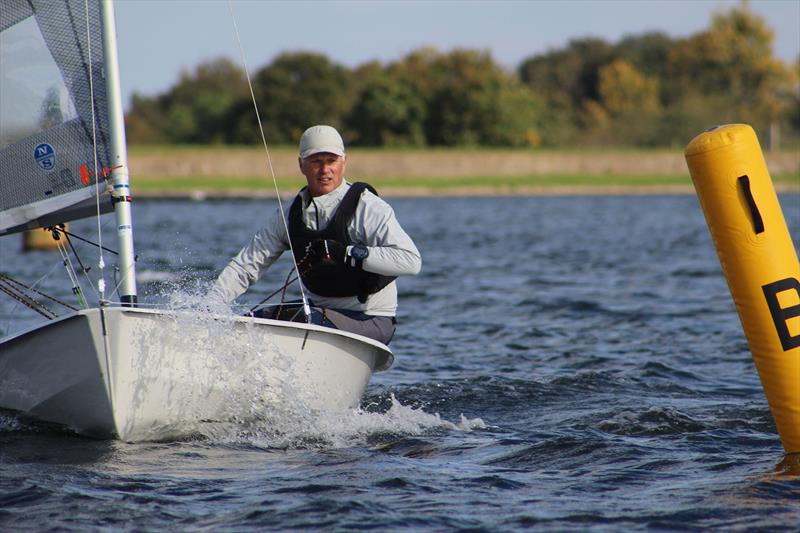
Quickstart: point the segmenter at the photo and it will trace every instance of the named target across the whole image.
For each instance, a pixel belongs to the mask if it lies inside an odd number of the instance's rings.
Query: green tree
[[[521,80],[550,101],[557,101],[567,97],[571,105],[577,109],[587,100],[596,100],[598,96],[598,83],[599,69],[615,59],[614,48],[604,40],[595,38],[584,38],[570,41],[565,49],[552,51],[545,54],[527,59],[519,66],[518,70]]]
[[[745,122],[764,132],[772,122],[778,120],[788,107],[790,75],[784,64],[774,57],[772,46],[774,35],[764,20],[750,11],[744,2],[738,7],[714,16],[710,28],[678,43],[670,53],[668,75],[675,89],[669,102],[670,112],[681,112],[687,101],[693,101],[703,94],[707,102],[701,115],[707,126],[720,123]],[[685,138],[690,138],[689,132],[682,132]]]
[[[515,76],[499,67],[487,53],[460,49],[445,55],[429,47],[412,52],[402,59],[379,70],[371,70],[365,81],[347,121],[356,142],[369,145],[481,145],[512,146],[538,143],[541,135],[537,123],[541,109],[540,101]]]
[[[249,91],[243,71],[228,58],[220,58],[199,64],[193,74],[183,73],[177,85],[172,89],[167,103],[168,131],[172,132],[170,136],[191,143],[220,143],[230,139],[231,119],[231,111],[238,102],[248,97]]]
[[[443,54],[434,48],[430,47],[425,47],[412,51],[400,60],[389,65],[388,72],[392,78],[412,87],[427,106],[431,104],[436,92],[444,81],[444,74],[438,66],[442,60]]]
[[[426,130],[429,143],[436,145],[466,145],[517,146],[529,144],[538,134],[538,112],[541,106],[540,102],[530,90],[522,86],[516,76],[505,71],[494,62],[488,53],[469,50],[456,50],[438,58],[432,67],[434,91],[428,110]]]
[[[442,55],[433,48],[421,48],[411,52],[401,59],[384,67],[376,63],[372,63],[358,69],[354,77],[359,80],[357,97],[354,106],[348,115],[347,123],[354,130],[353,138],[356,142],[367,145],[396,145],[423,146],[428,143],[426,128],[429,107],[432,103],[435,91],[434,66]]]
[[[670,52],[675,45],[676,41],[664,33],[656,32],[648,32],[640,35],[628,35],[613,47],[613,53],[616,58],[624,60],[645,76],[660,79],[665,76],[668,68]]]
[[[657,121],[661,112],[658,83],[656,79],[645,76],[626,61],[619,59],[599,69],[598,100],[591,100],[586,103],[587,117],[585,121],[588,127],[587,138],[606,143],[645,144],[658,144],[658,138],[654,135],[653,126]]]
[[[128,142],[132,144],[159,144],[174,141],[167,138],[165,131],[166,117],[159,98],[147,97],[134,92],[132,97],[130,110],[125,116],[126,134]]]
[[[373,76],[364,86],[347,118],[347,127],[353,131],[353,141],[358,144],[367,145],[396,146],[423,146],[426,142],[424,128],[424,122],[426,115],[426,105],[414,86],[401,79],[394,79],[387,71]]]
[[[580,137],[585,126],[583,122],[586,117],[585,108],[588,101],[596,101],[599,97],[598,91],[599,69],[615,60],[615,52],[612,45],[601,39],[593,38],[583,38],[570,41],[566,48],[556,50],[524,60],[518,68],[519,77],[533,92],[545,102],[545,110],[542,116],[543,141],[547,144],[562,144],[575,142]]]
[[[327,124],[337,127],[342,127],[343,117],[352,104],[352,93],[350,89],[352,74],[347,68],[332,62],[324,55],[310,52],[281,53],[272,63],[258,71],[254,77],[254,88],[267,141],[273,143],[295,143],[306,128],[315,124]],[[248,111],[242,107],[236,132],[239,140],[251,141],[259,133],[252,108]]]
[[[249,97],[249,91],[243,71],[228,58],[219,58],[199,64],[193,72],[183,71],[178,81],[165,93],[152,98],[134,95],[128,119],[128,135],[132,142],[159,142],[163,140],[176,143],[222,143],[230,140],[232,128],[232,112],[241,101]]]

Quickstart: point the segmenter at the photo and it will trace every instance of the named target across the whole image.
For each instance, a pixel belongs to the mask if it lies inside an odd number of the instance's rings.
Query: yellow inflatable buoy
[[[58,247],[58,243],[53,237],[52,233],[49,229],[41,228],[28,230],[23,233],[22,246],[23,251],[40,250],[56,250]],[[65,223],[63,229],[69,230],[68,226]]]
[[[784,448],[787,453],[800,453],[800,264],[754,130],[748,125],[734,124],[712,128],[693,139],[686,148],[685,155],[692,179],[735,304]]]

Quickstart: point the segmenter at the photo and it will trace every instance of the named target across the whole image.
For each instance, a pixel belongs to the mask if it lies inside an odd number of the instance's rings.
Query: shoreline
[[[418,179],[539,176],[562,176],[566,175],[602,177],[613,176],[688,176],[683,150],[654,149],[650,150],[612,149],[538,149],[534,150],[510,149],[434,149],[422,150],[362,149],[355,148],[348,152],[348,176],[372,179],[399,178]],[[136,147],[130,151],[128,164],[133,175],[149,180],[170,179],[189,179],[223,177],[238,179],[267,175],[267,165],[278,179],[300,178],[296,151],[292,148],[277,148],[270,151],[270,157],[266,158],[263,149],[206,146]],[[800,149],[763,153],[771,175],[800,175]]]
[[[462,197],[538,196],[542,197],[555,196],[647,196],[670,195],[695,195],[695,188],[691,185],[651,185],[629,186],[606,185],[564,186],[529,186],[513,187],[503,186],[447,187],[436,188],[422,187],[383,187],[379,192],[381,196],[391,198]],[[228,200],[267,200],[277,198],[276,192],[264,189],[249,190],[245,189],[211,190],[198,188],[193,190],[171,189],[134,191],[135,197],[150,200],[180,200],[203,201]],[[800,193],[800,184],[796,185],[783,182],[773,184],[778,194]],[[281,191],[281,199],[293,198],[297,192],[289,191]]]
[[[682,151],[675,150],[589,149],[584,150],[438,149],[403,150],[352,149],[347,172],[349,181],[368,180],[384,197],[551,196],[603,195],[694,195],[694,190]],[[133,194],[141,198],[202,200],[249,199],[291,198],[305,182],[297,168],[297,155],[294,147],[282,147],[272,150],[267,169],[263,150],[256,147],[180,146],[139,146],[130,151],[129,166],[133,181]],[[800,192],[800,149],[764,153],[776,190],[780,192]],[[277,181],[278,194],[273,187],[272,174]]]

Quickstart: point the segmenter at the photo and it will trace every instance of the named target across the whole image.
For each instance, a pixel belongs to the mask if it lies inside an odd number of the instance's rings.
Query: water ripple
[[[264,412],[250,424],[207,425],[181,441],[129,444],[86,440],[50,426],[25,422],[9,412],[0,413],[0,529],[12,531],[200,530],[331,531],[640,531],[645,530],[794,531],[800,520],[800,459],[784,453],[702,215],[694,197],[480,198],[398,199],[391,201],[401,221],[424,255],[422,274],[400,280],[399,330],[391,346],[397,357],[393,370],[375,375],[360,409],[337,416],[319,416],[306,412]],[[205,287],[252,233],[254,220],[275,209],[275,202],[145,202],[136,204],[142,295],[164,303]],[[3,269],[20,278],[51,269],[58,256],[42,252],[23,256],[0,240]],[[40,320],[17,306],[0,302],[0,330],[14,331]],[[271,274],[252,288],[251,301],[270,293],[289,267],[282,257]],[[64,300],[72,298],[68,281],[59,269],[41,288]],[[91,235],[93,224],[78,220],[72,230]],[[798,243],[800,218],[787,219]]]

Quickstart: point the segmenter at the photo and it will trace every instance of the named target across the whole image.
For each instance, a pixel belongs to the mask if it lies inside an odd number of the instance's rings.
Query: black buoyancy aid
[[[301,270],[301,276],[304,286],[314,293],[325,297],[345,297],[356,296],[360,302],[364,303],[369,295],[378,292],[397,278],[393,276],[386,276],[368,272],[345,264],[344,258],[338,258],[335,266],[326,265],[315,268],[309,268],[304,265],[308,244],[318,239],[329,239],[337,241],[346,246],[354,244],[349,237],[347,228],[354,215],[362,194],[367,189],[377,196],[376,190],[367,183],[357,182],[352,184],[337,208],[335,214],[325,229],[311,230],[305,224],[302,217],[302,197],[299,193],[290,207],[288,219],[289,234],[295,259]]]

